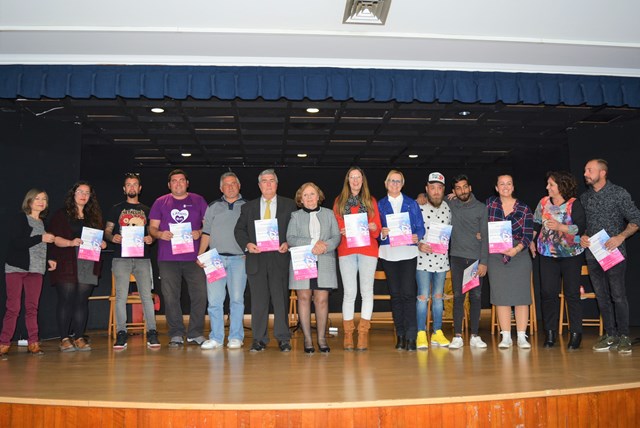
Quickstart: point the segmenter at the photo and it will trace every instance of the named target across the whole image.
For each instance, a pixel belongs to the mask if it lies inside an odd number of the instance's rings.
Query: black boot
[[[395,349],[399,350],[403,350],[406,349],[406,338],[403,334],[402,336],[397,336],[397,342],[395,348]]]
[[[545,332],[545,340],[543,346],[546,348],[550,348],[554,346],[557,338],[557,331],[551,330],[549,330]]]
[[[577,349],[580,347],[582,338],[582,333],[571,333],[570,336],[570,340],[568,345],[568,349],[573,350]]]
[[[417,349],[416,340],[414,339],[408,339],[406,342],[406,350],[409,351],[416,351]]]

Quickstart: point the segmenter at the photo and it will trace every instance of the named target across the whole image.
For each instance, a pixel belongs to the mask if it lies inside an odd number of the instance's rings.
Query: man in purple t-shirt
[[[185,171],[177,169],[170,172],[168,178],[168,186],[171,193],[161,196],[154,202],[149,215],[149,234],[158,240],[158,263],[161,279],[161,291],[164,298],[166,318],[170,337],[169,347],[182,347],[185,334],[180,297],[183,277],[187,285],[190,298],[190,321],[186,334],[188,343],[200,345],[205,341],[203,333],[204,317],[207,302],[206,287],[206,278],[203,270],[195,263],[202,233],[204,215],[208,205],[202,196],[188,192],[189,181]],[[175,230],[185,224],[190,225],[193,243],[178,242],[178,237],[171,232],[172,224]]]

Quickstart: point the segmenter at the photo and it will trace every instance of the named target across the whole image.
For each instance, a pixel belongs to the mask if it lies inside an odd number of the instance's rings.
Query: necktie
[[[270,208],[271,200],[267,200],[265,201],[266,205],[266,208],[264,214],[264,219],[271,219],[271,212]]]

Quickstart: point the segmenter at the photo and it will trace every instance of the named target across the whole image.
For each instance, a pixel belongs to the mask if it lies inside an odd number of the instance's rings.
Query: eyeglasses
[[[391,180],[387,180],[387,183],[395,185],[401,185],[403,184],[402,180],[393,180],[389,179]]]
[[[88,196],[92,193],[89,191],[76,190],[75,193],[75,194],[83,196]]]
[[[362,176],[349,176],[349,180],[358,181],[358,180],[362,180]]]

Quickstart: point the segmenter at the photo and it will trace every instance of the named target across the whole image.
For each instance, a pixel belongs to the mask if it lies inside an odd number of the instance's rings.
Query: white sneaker
[[[487,344],[482,340],[480,336],[476,335],[477,336],[472,336],[470,340],[470,346],[472,347],[483,348],[487,348]]]
[[[243,341],[239,339],[230,339],[227,344],[227,348],[230,349],[238,349],[242,348],[243,344]]]
[[[205,341],[201,344],[201,349],[206,350],[222,348],[222,344],[214,340],[210,339]]]
[[[449,349],[458,349],[463,347],[464,345],[464,343],[462,337],[458,336],[455,336],[449,345]]]
[[[531,347],[530,343],[527,341],[527,337],[526,334],[522,333],[518,333],[517,338],[517,346],[522,349],[530,349]]]
[[[511,347],[513,342],[512,341],[510,332],[501,332],[502,338],[501,342],[498,344],[498,348],[503,349],[507,349]]]

